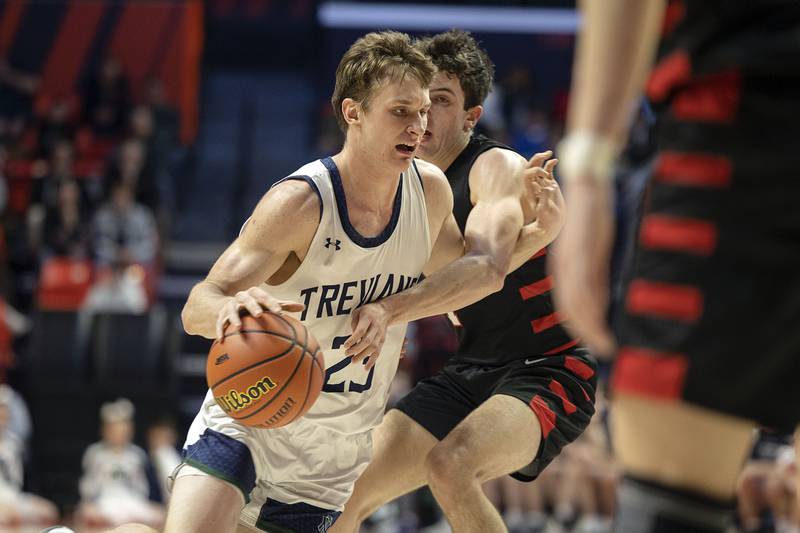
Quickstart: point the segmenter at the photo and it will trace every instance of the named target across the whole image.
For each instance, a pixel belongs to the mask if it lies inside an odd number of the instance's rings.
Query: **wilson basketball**
[[[223,342],[216,340],[211,347],[207,362],[207,381],[218,405],[231,417],[244,425],[263,428],[273,428],[283,426],[299,418],[310,409],[321,392],[325,370],[323,355],[318,343],[300,322],[288,316],[264,312],[259,318],[243,315],[241,331],[226,329]]]

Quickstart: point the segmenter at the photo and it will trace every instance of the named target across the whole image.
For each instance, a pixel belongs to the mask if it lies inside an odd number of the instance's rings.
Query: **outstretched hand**
[[[345,355],[351,356],[353,363],[366,359],[365,368],[369,371],[375,364],[377,359],[380,354],[385,340],[390,318],[389,314],[379,301],[365,305],[354,310],[351,314],[352,334],[344,343]]]
[[[559,186],[555,179],[553,172],[559,159],[550,159],[553,151],[547,151],[533,155],[522,171],[524,189],[522,203],[526,226],[535,227],[544,232],[548,241],[554,240],[565,223],[566,211],[564,199]]]

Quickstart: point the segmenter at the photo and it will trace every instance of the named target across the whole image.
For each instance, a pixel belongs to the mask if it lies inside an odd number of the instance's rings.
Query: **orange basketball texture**
[[[291,317],[265,312],[259,317],[243,316],[241,331],[226,328],[224,342],[214,341],[207,360],[207,381],[218,405],[232,418],[247,426],[266,428],[280,427],[290,423],[305,414],[321,393],[325,370],[324,359],[318,343],[301,322]]]

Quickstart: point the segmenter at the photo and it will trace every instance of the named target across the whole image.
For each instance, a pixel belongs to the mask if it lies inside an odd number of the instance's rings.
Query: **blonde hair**
[[[371,32],[358,39],[343,56],[336,70],[336,82],[331,102],[336,119],[343,132],[347,131],[347,123],[344,119],[341,108],[344,98],[350,98],[360,103],[363,108],[367,109],[374,89],[386,79],[397,81],[402,80],[409,75],[416,79],[424,87],[428,87],[432,81],[436,68],[428,57],[420,50],[413,46],[411,39],[407,34],[394,31]]]

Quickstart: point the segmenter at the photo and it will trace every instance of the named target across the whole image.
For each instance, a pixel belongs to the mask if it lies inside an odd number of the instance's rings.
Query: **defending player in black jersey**
[[[594,411],[595,362],[563,329],[550,297],[551,279],[545,273],[545,247],[559,232],[564,202],[551,173],[555,160],[544,165],[548,175],[540,184],[543,194],[535,214],[542,228],[542,250],[502,282],[502,268],[496,293],[451,314],[459,334],[459,350],[442,371],[418,384],[386,417],[374,434],[374,456],[332,532],[357,531],[359,523],[382,504],[428,483],[456,532],[505,532],[502,518],[481,490],[481,483],[510,473],[521,480],[532,480],[569,443],[585,429]],[[454,215],[465,237],[467,254],[397,298],[391,297],[359,310],[350,344],[355,357],[390,323],[453,310],[452,303],[487,281],[470,276],[483,261],[508,262],[493,243],[505,232],[518,232],[527,210],[519,205],[520,184],[513,179],[515,169],[526,160],[504,145],[471,132],[483,112],[481,105],[490,88],[494,65],[467,32],[452,31],[420,41],[419,45],[440,69],[431,87],[432,108],[420,155],[444,170],[454,194]],[[532,163],[541,164],[551,154],[540,154]]]

